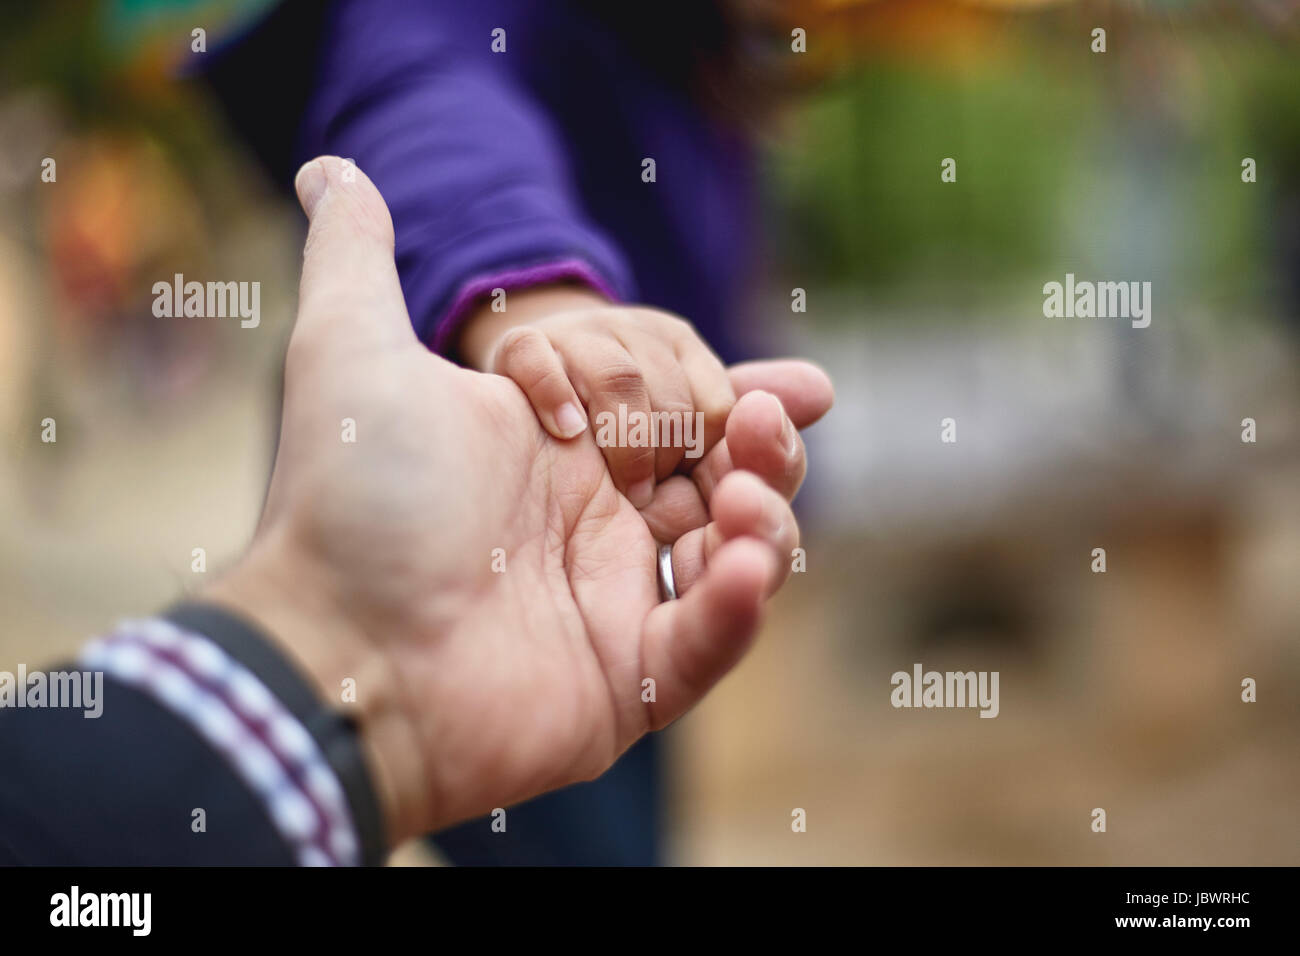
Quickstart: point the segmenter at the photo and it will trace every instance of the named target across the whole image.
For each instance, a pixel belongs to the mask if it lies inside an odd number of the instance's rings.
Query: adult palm
[[[297,320],[287,352],[283,426],[271,488],[249,559],[218,595],[260,618],[290,643],[312,641],[312,652],[299,654],[329,694],[349,680],[372,740],[393,840],[419,833],[600,773],[641,734],[668,723],[698,699],[738,658],[755,630],[763,599],[781,577],[777,557],[798,542],[787,500],[802,477],[803,451],[778,401],[755,385],[784,389],[807,422],[830,403],[829,382],[810,366],[786,364],[743,369],[735,374],[741,398],[728,421],[727,438],[697,464],[696,475],[665,482],[652,506],[639,513],[617,490],[589,431],[566,443],[546,435],[522,392],[509,379],[461,369],[425,350],[411,331],[395,269],[391,221],[381,197],[365,176],[329,157],[306,166],[298,188],[310,221]],[[656,574],[657,538],[675,542],[681,600],[660,603]],[[741,469],[750,460],[761,477]]]

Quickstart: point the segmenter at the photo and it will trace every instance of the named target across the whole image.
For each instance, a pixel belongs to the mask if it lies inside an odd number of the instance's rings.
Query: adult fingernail
[[[577,406],[570,402],[566,402],[556,411],[556,423],[559,430],[566,439],[572,438],[581,433],[586,427],[586,417]]]
[[[628,498],[635,508],[641,509],[648,506],[652,502],[654,483],[653,478],[646,478],[632,485],[628,491]]]
[[[311,160],[303,165],[296,174],[294,185],[301,205],[308,218],[312,217],[314,210],[326,189],[327,184],[325,170],[320,160]]]

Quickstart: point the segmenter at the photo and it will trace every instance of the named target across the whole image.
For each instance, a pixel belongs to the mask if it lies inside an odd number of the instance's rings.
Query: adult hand
[[[739,369],[741,398],[728,421],[727,438],[700,462],[693,492],[666,483],[643,517],[616,489],[590,431],[567,443],[546,435],[519,387],[507,379],[458,368],[424,349],[411,330],[394,265],[392,221],[375,187],[355,167],[345,182],[342,161],[324,157],[300,170],[297,187],[309,221],[297,322],[286,355],[284,411],[279,448],[264,513],[247,556],[206,595],[253,618],[284,643],[330,699],[338,699],[344,679],[355,680],[357,709],[393,842],[601,773],[639,736],[679,716],[734,664],[755,632],[762,602],[780,576],[795,524],[786,500],[803,472],[803,454],[778,400],[753,388],[819,392],[792,404],[804,421],[829,407],[829,382],[809,366]],[[699,537],[690,560],[677,559],[680,600],[659,603],[654,529],[667,539]],[[642,700],[645,678],[655,680],[654,701]]]

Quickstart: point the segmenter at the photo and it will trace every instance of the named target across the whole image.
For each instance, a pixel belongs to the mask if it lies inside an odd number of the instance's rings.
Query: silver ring
[[[677,599],[677,595],[672,564],[672,545],[666,544],[660,544],[658,552],[658,569],[661,600],[665,601]]]

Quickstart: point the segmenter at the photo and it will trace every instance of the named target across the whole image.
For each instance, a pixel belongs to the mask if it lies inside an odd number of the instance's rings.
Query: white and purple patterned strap
[[[162,618],[123,621],[112,631],[87,645],[80,656],[84,665],[145,692],[183,720],[224,757],[265,806],[269,817],[303,866],[358,865],[361,847],[342,786],[317,744],[300,722],[255,675],[204,635],[184,630]]]

